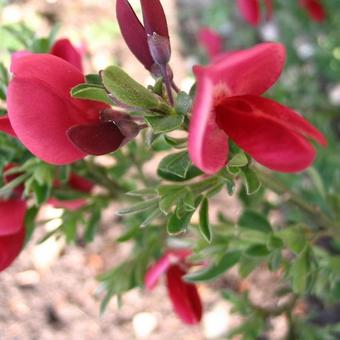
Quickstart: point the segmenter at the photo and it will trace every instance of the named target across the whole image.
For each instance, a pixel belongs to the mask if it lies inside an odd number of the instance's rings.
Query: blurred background
[[[261,267],[243,281],[232,271],[214,286],[200,286],[200,292],[206,309],[202,325],[191,328],[184,326],[173,313],[164,287],[160,286],[152,293],[135,290],[125,295],[121,308],[113,298],[104,316],[98,316],[101,292],[95,277],[123,259],[130,250],[127,244],[117,246],[113,241],[120,234],[119,220],[113,213],[119,206],[112,206],[105,214],[101,230],[92,244],[85,246],[80,242],[74,246],[65,247],[64,241],[52,239],[40,244],[36,243],[43,234],[38,234],[11,268],[0,274],[0,340],[41,339],[183,339],[187,340],[220,339],[222,335],[240,322],[240,317],[232,313],[230,302],[221,300],[216,288],[235,287],[240,290],[247,289],[254,300],[269,305],[275,302],[272,297],[278,277]],[[288,52],[287,65],[281,79],[268,94],[276,100],[301,112],[327,135],[330,147],[320,153],[316,166],[327,186],[336,192],[340,189],[340,170],[338,140],[340,136],[340,2],[332,0],[323,0],[327,15],[325,22],[316,24],[298,5],[296,0],[276,0],[273,20],[254,28],[248,25],[240,15],[233,0],[164,0],[163,4],[169,21],[173,54],[171,61],[176,81],[182,89],[189,89],[193,82],[191,69],[194,64],[207,62],[207,57],[198,42],[197,35],[202,26],[213,28],[222,36],[225,50],[246,48],[265,40],[276,40],[285,43]],[[8,65],[10,58],[8,51],[24,49],[23,37],[35,34],[42,38],[55,33],[58,38],[68,37],[86,53],[86,73],[95,72],[111,64],[121,65],[128,73],[144,84],[150,82],[149,75],[130,53],[120,35],[115,16],[115,1],[68,0],[22,0],[12,1],[0,0],[0,60]],[[239,213],[239,203],[228,196],[216,201],[216,207],[235,219]],[[272,331],[266,335],[268,339],[283,339],[287,326],[285,318],[272,319]],[[58,218],[59,210],[47,206],[42,213]],[[284,180],[292,185],[301,185],[299,177],[285,176]],[[305,313],[305,305],[300,305],[296,313]],[[138,7],[139,0],[131,1],[132,5]],[[299,213],[290,210],[289,214]]]

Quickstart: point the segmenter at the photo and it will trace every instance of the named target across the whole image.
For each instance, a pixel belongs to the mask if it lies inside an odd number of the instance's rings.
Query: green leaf
[[[281,238],[286,246],[295,253],[297,254],[301,252],[305,247],[307,242],[306,239],[303,229],[299,226],[295,226],[287,228],[286,228],[277,232],[276,234]]]
[[[245,183],[246,189],[247,194],[250,195],[254,194],[260,189],[261,185],[261,183],[258,178],[255,172],[249,168],[248,167],[244,167],[243,169],[242,167],[242,172]]]
[[[241,255],[241,251],[237,250],[233,250],[235,251],[230,251],[225,254],[217,263],[211,266],[189,274],[184,277],[185,281],[192,282],[201,282],[208,281],[214,279],[223,274],[232,267],[237,264],[240,259]]]
[[[33,192],[35,200],[36,205],[39,206],[45,202],[47,201],[50,196],[51,190],[51,186],[46,184],[41,185],[37,182],[39,181],[34,180],[31,185],[31,190],[33,190]]]
[[[251,257],[246,255],[242,255],[241,259],[239,263],[239,273],[242,278],[246,278],[252,271],[254,271],[259,264],[259,259],[256,257]]]
[[[151,224],[155,219],[163,215],[161,211],[158,209],[155,210],[150,212],[146,219],[144,220],[140,226],[140,228],[144,228]]]
[[[111,105],[112,103],[107,94],[104,88],[100,85],[93,84],[89,84],[85,83],[87,84],[80,84],[76,86],[71,89],[71,96],[75,98],[84,99],[103,102],[104,103]]]
[[[146,189],[142,189],[128,192],[126,195],[134,197],[148,197],[152,198],[158,196],[157,190],[152,188],[144,188]]]
[[[87,74],[85,77],[86,83],[90,84],[94,84],[99,85],[102,87],[102,81],[99,75],[97,74]]]
[[[92,213],[91,217],[89,218],[85,227],[84,237],[84,241],[87,243],[92,242],[94,239],[98,225],[100,221],[101,217],[101,211],[99,210],[94,210]]]
[[[156,208],[158,205],[158,203],[159,199],[157,198],[149,200],[141,202],[127,208],[122,209],[116,212],[118,213],[115,213],[119,216],[130,215],[142,212],[152,208]]]
[[[187,138],[175,138],[165,135],[164,138],[166,143],[170,145],[172,147],[177,149],[181,149],[186,147],[187,145]]]
[[[199,229],[201,234],[205,240],[209,243],[211,243],[212,239],[212,234],[210,225],[209,220],[209,214],[208,216],[209,210],[208,198],[203,198],[199,212]]]
[[[193,212],[189,212],[182,217],[183,218],[178,218],[176,213],[173,213],[168,220],[167,227],[167,232],[171,235],[177,235],[186,231],[191,219]]]
[[[159,203],[159,209],[166,215],[169,213],[172,207],[181,197],[184,193],[184,192],[181,188],[178,192],[172,193],[168,195],[162,197]]]
[[[65,219],[62,226],[62,230],[64,234],[66,239],[66,243],[70,244],[71,243],[75,241],[77,236],[77,218],[74,216],[70,217],[66,219]]]
[[[243,167],[247,165],[248,163],[248,159],[246,155],[242,152],[240,152],[236,154],[230,159],[232,160],[229,160],[228,165],[230,167]]]
[[[182,125],[184,121],[184,116],[174,115],[170,115],[168,116],[163,117],[153,116],[148,116],[144,117],[145,120],[148,125],[152,128],[154,133],[156,134],[160,133],[164,133],[179,129]]]
[[[248,248],[247,249],[245,253],[249,256],[251,257],[255,256],[256,257],[265,257],[269,255],[270,253],[265,245],[261,244],[256,244],[252,245]]]
[[[192,101],[191,97],[186,93],[182,91],[177,95],[177,96],[175,104],[175,108],[176,112],[182,115],[183,115],[191,111]]]
[[[155,109],[159,107],[159,103],[155,96],[148,90],[141,85],[133,79],[126,73],[123,70],[116,66],[110,66],[104,70],[102,78],[105,88],[116,98],[121,102],[125,104],[133,107],[137,107],[147,109]]]
[[[32,52],[37,53],[48,53],[50,49],[50,43],[49,39],[45,38],[34,39],[32,46],[31,47]]]
[[[238,221],[238,225],[242,228],[244,228],[254,230],[265,233],[271,233],[272,229],[270,224],[266,218],[262,215],[254,211],[246,209],[240,217]]]
[[[188,155],[187,151],[183,151],[181,152],[169,155],[162,159],[158,167],[158,175],[163,178],[171,180],[176,177],[183,180],[189,179],[187,177],[189,170],[192,165]]]
[[[34,170],[33,176],[38,183],[38,184],[42,186],[43,185],[52,185],[53,177],[53,168],[50,166],[44,163],[40,163]]]
[[[309,248],[307,245],[301,253],[300,253],[292,264],[290,268],[290,272],[292,279],[292,287],[294,292],[297,293],[304,293],[305,291],[307,286],[307,282],[308,274],[310,266],[309,261]]]
[[[37,207],[32,207],[27,210],[24,221],[25,229],[25,244],[30,241],[31,238],[34,230],[35,228],[35,220],[37,215],[39,211],[39,208]]]

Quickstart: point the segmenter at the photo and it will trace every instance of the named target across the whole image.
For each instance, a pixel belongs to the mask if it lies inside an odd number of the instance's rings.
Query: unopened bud
[[[156,64],[161,65],[167,65],[170,59],[171,55],[171,50],[169,38],[161,36],[154,32],[152,35],[148,35],[148,43],[151,55]]]

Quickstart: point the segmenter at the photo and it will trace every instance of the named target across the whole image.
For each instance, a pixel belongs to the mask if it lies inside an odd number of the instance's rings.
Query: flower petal
[[[306,10],[308,14],[311,18],[312,19],[317,22],[321,22],[325,20],[326,18],[326,14],[324,8],[319,0],[300,0],[300,5]]]
[[[26,202],[22,200],[16,200],[12,199],[10,200],[0,200],[0,237],[15,234],[19,232],[23,225],[26,212],[27,209]]]
[[[272,86],[278,79],[282,71],[285,61],[285,49],[283,45],[278,43],[262,43],[251,48],[227,54],[223,58],[217,58],[215,62],[205,67],[203,67],[204,71],[214,84],[225,84],[228,95],[243,95],[247,94],[260,95]],[[197,70],[201,69],[196,67],[194,71],[198,77]]]
[[[1,131],[13,137],[16,137],[16,135],[13,129],[9,119],[7,115],[0,117],[0,131]]]
[[[23,226],[22,227],[16,234],[14,234],[0,237],[0,271],[2,271],[8,267],[15,259],[19,254],[23,246],[25,237],[25,230]]]
[[[68,39],[58,39],[54,44],[51,49],[50,53],[67,61],[77,68],[82,72],[83,70],[82,61],[82,57],[78,50],[76,49]]]
[[[127,0],[116,0],[116,14],[119,26],[123,37],[130,50],[141,63],[143,64],[146,69],[150,70],[154,62],[150,53],[147,40],[147,35],[142,24],[140,22],[131,6]]]
[[[58,208],[65,209],[71,211],[75,211],[87,204],[87,201],[84,199],[63,200],[61,200],[54,198],[52,198],[48,200],[48,203],[52,205],[54,208]]]
[[[249,24],[253,26],[257,26],[259,24],[260,18],[260,8],[259,1],[257,0],[237,0],[237,5],[239,10],[243,17]]]
[[[169,39],[169,35],[167,22],[163,7],[159,0],[140,0],[142,8],[143,16],[143,20],[146,33],[150,35],[156,33],[161,36]]]
[[[189,154],[192,161],[195,165],[203,171],[209,174],[212,174],[218,171],[226,164],[228,152],[228,139],[224,132],[216,125],[213,111],[214,89],[213,83],[204,73],[200,73],[199,69],[196,67],[196,73],[198,76],[197,89],[197,93],[195,97],[189,129]]]
[[[165,255],[161,257],[158,261],[149,268],[146,274],[145,279],[145,285],[147,289],[152,290],[157,284],[160,278],[169,268],[171,264],[171,258],[170,254],[165,254]]]
[[[168,293],[173,305],[174,310],[176,313],[184,323],[193,325],[199,323],[201,319],[202,315],[202,306],[201,302],[196,286],[192,284],[184,282],[182,277],[187,273],[179,266],[177,265],[172,265],[167,272],[167,283]]]
[[[219,33],[212,29],[208,27],[202,27],[199,32],[198,35],[198,39],[200,43],[205,50],[210,59],[212,59],[217,55],[222,52],[222,39]]]
[[[276,103],[273,105],[272,101],[246,96],[242,97],[236,97],[227,99],[216,108],[217,120],[218,124],[234,142],[252,156],[259,163],[273,170],[283,172],[297,172],[305,169],[312,164],[316,154],[314,148],[305,138],[305,136],[316,138],[310,125],[299,117],[292,118],[293,112],[287,108]]]
[[[82,159],[85,155],[76,148],[68,139],[66,133],[67,129],[78,123],[76,119],[81,120],[81,114],[72,104],[72,102],[60,97],[51,90],[50,86],[45,83],[35,79],[19,78],[14,78],[9,85],[8,98],[8,103],[9,117],[14,130],[17,135],[19,140],[37,157],[51,164],[67,164]],[[76,117],[77,113],[79,117]]]
[[[125,137],[121,132],[119,128],[112,122],[101,122],[99,123],[85,124],[72,126],[67,132],[67,134],[71,142],[81,151],[88,154],[93,155],[101,155],[106,154],[112,152],[116,150],[121,146],[124,141]]]

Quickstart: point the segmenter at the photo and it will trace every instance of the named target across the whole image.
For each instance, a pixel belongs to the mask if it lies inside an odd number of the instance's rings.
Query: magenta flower
[[[158,282],[161,275],[166,273],[167,283],[167,290],[175,312],[184,323],[193,325],[200,322],[202,315],[202,304],[197,289],[195,285],[184,281],[183,278],[191,264],[186,263],[186,258],[192,253],[187,250],[170,250],[151,267],[149,269],[145,278],[145,284],[148,289],[151,290],[155,287]]]
[[[6,117],[2,120],[3,131],[8,133],[15,134],[20,141],[37,157],[49,163],[58,165],[71,163],[84,158],[87,154],[96,155],[102,155],[116,150],[138,134],[140,128],[126,115],[116,115],[119,119],[115,121],[105,118],[109,115],[102,112],[110,110],[107,105],[99,102],[87,100],[78,100],[70,96],[70,89],[86,81],[80,70],[81,64],[76,51],[67,40],[60,40],[53,46],[52,52],[58,54],[60,58],[50,54],[30,54],[12,58],[11,70],[14,76],[10,83],[8,90],[8,116],[10,123],[6,122]],[[115,116],[111,109],[110,117]]]
[[[210,59],[212,59],[218,55],[222,52],[222,38],[219,33],[212,29],[208,27],[202,27],[199,31],[198,35],[198,39],[200,43],[205,50]]]
[[[248,49],[220,56],[208,66],[195,66],[194,71],[197,81],[197,87],[189,130],[189,152],[191,159],[195,165],[208,174],[213,174],[219,171],[228,163],[228,139],[232,140],[259,163],[273,170],[284,172],[294,172],[301,171],[308,167],[314,160],[316,153],[308,139],[312,139],[323,145],[327,143],[323,135],[300,115],[285,106],[260,96],[276,82],[282,70],[285,60],[285,50],[283,45],[274,43],[264,43]]]
[[[239,10],[243,17],[249,24],[253,26],[257,26],[260,22],[261,18],[261,15],[260,0],[237,0],[237,5]],[[264,6],[265,4],[266,14],[266,19],[269,20],[272,18],[273,8],[272,0],[263,0]]]
[[[170,45],[168,27],[164,11],[160,1],[158,0],[140,0],[142,8],[144,27],[140,22],[133,9],[127,0],[116,0],[116,13],[119,26],[123,37],[130,50],[135,56],[144,66],[147,70],[152,71],[155,63],[163,66],[167,64],[170,58]]]

